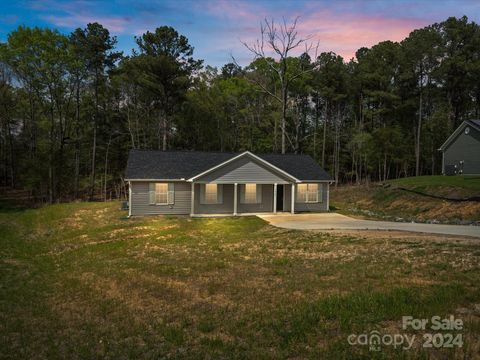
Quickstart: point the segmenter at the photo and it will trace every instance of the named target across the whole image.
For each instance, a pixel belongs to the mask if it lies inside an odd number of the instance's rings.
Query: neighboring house
[[[310,211],[317,212],[329,210],[329,185],[334,180],[308,155],[281,155],[277,154],[257,155],[247,151],[240,153],[217,153],[209,152],[131,150],[129,156],[126,173],[126,179],[129,183],[129,216],[160,214],[188,214],[192,216],[210,214],[222,214],[239,215],[243,214]]]
[[[462,123],[450,136],[439,149],[442,153],[442,174],[446,175],[465,174],[480,174],[480,120],[467,120]]]

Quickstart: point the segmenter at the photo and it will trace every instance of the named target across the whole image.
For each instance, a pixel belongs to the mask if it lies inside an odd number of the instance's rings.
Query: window
[[[155,186],[155,203],[160,205],[164,205],[168,204],[168,183],[156,183]]]
[[[258,204],[262,203],[262,191],[261,184],[243,184],[240,188],[241,194],[240,199],[240,203],[245,204]]]
[[[298,184],[297,187],[297,202],[302,203],[314,203],[319,202],[319,184],[315,183],[311,183],[309,184]]]
[[[257,201],[257,195],[256,184],[245,184],[245,203],[249,204],[256,203]]]
[[[217,184],[205,184],[205,204],[217,204],[218,202],[218,193]]]
[[[155,183],[151,182],[153,183],[149,183],[149,205],[174,205],[174,183]]]

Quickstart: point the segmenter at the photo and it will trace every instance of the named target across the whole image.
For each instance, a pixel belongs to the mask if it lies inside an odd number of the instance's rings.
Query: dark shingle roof
[[[126,179],[188,179],[228,160],[240,154],[240,153],[203,152],[193,151],[166,151],[144,150],[130,150],[126,172]],[[260,154],[259,157],[300,180],[333,180],[309,155],[298,155],[288,154],[284,155],[276,154]]]
[[[474,119],[476,120],[470,120],[466,121],[472,123],[472,125],[478,127],[480,130],[480,120]]]
[[[332,180],[329,174],[317,164],[313,158],[308,155],[287,154],[283,155],[279,154],[259,154],[258,156],[280,169],[300,180]]]

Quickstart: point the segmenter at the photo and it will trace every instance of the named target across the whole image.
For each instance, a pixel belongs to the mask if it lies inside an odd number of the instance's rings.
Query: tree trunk
[[[105,157],[104,170],[104,201],[106,201],[107,193],[107,177],[108,161],[109,149],[111,142],[111,140],[112,138],[110,134],[109,140],[107,144]]]
[[[316,95],[315,114],[314,132],[313,137],[313,148],[314,160],[316,161],[318,160],[317,147],[317,134],[318,130],[319,112],[319,96],[317,91]]]
[[[79,154],[80,152],[79,131],[80,123],[79,125],[80,107],[80,90],[79,92],[80,85],[80,81],[78,80],[77,86],[76,93],[75,128],[75,149],[74,182],[74,198],[76,199],[78,198],[79,182],[79,164],[80,158]]]
[[[165,151],[167,150],[167,137],[168,127],[167,122],[168,124],[166,113],[163,117],[163,129],[162,146],[162,150]]]
[[[95,189],[96,163],[96,156],[97,136],[97,130],[96,121],[94,122],[93,135],[93,141],[92,154],[91,175],[90,195],[89,197],[90,201],[92,201],[94,196]]]
[[[282,129],[281,138],[281,153],[284,154],[286,153],[286,121],[287,101],[287,88],[284,86],[282,86],[282,114],[281,131]]]
[[[415,176],[419,176],[420,174],[420,152],[421,148],[420,143],[421,139],[422,117],[422,110],[423,112],[422,105],[422,93],[421,84],[420,87],[419,108],[419,112],[418,121],[416,135],[416,149],[415,147],[416,163]]]
[[[89,198],[91,202],[94,196],[95,188],[96,165],[96,157],[97,135],[97,131],[98,113],[99,115],[98,106],[98,84],[99,80],[98,79],[99,75],[96,71],[95,88],[95,113],[93,127],[93,135],[92,156],[91,179],[90,190],[90,194]]]
[[[328,111],[328,101],[326,104],[325,111],[325,115],[323,127],[323,134],[322,153],[322,166],[324,169],[325,165],[325,158],[326,140],[327,125]]]

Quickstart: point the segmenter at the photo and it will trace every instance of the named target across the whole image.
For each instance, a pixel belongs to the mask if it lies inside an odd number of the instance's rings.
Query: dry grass
[[[419,195],[407,192],[394,188],[384,188],[376,185],[366,186],[341,186],[337,188],[332,188],[331,193],[331,204],[340,211],[348,214],[360,216],[368,218],[393,219],[401,218],[405,221],[413,221],[424,222],[434,220],[446,223],[457,223],[463,221],[480,221],[480,202],[476,201],[469,201],[457,202],[438,199]],[[439,195],[436,191],[431,193]],[[450,196],[454,197],[453,192]]]
[[[0,324],[2,358],[223,358],[385,358],[446,358],[474,358],[478,355],[480,328],[480,244],[470,239],[395,232],[320,233],[285,230],[271,227],[258,218],[200,219],[157,217],[127,220],[114,203],[62,205],[20,212],[4,212],[0,214],[1,255]],[[349,333],[379,329],[383,331],[398,331],[402,315],[422,316],[456,314],[467,321],[465,346],[455,351],[436,351],[424,353],[422,348],[400,353],[386,349],[380,353],[371,353],[365,347],[350,347],[346,340]]]

